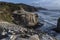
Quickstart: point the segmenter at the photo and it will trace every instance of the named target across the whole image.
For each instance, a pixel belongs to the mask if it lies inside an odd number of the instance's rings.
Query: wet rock
[[[57,27],[53,29],[55,31],[59,33],[60,33],[60,17],[57,21]]]
[[[0,29],[0,34],[3,32],[3,28],[1,26]]]
[[[58,40],[60,40],[60,34],[58,34],[55,38]]]
[[[40,40],[56,40],[56,38],[51,36],[47,34],[43,34],[40,36]]]

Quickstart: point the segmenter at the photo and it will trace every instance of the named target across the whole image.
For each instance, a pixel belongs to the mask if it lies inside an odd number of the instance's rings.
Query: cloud
[[[60,0],[37,0],[32,3],[36,4],[40,4],[37,6],[47,7],[45,8],[54,9],[60,9]]]

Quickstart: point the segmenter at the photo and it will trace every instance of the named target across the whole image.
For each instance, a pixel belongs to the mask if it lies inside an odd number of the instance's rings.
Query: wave
[[[44,25],[39,29],[46,31],[44,30],[49,30],[55,28],[56,28],[57,24],[57,21],[60,16],[60,13],[58,12],[51,11],[43,10],[39,10],[37,13],[39,17],[39,21],[42,23],[44,23]]]

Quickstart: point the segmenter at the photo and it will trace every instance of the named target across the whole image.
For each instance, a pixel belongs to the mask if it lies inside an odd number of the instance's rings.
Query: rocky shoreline
[[[38,14],[37,13],[35,13],[38,9],[32,6],[26,5],[25,4],[13,4],[13,3],[6,3],[6,2],[3,2],[4,3],[0,2],[0,5],[1,7],[0,7],[0,40],[58,40],[56,39],[57,38],[51,35],[49,35],[48,33],[44,32],[41,31],[41,30],[36,30],[38,28],[42,27],[44,25],[44,23],[40,23],[40,21],[38,20]],[[60,23],[58,23],[57,30],[58,28],[60,29],[60,26],[59,25],[60,25]],[[43,9],[42,7],[41,9]],[[57,21],[60,22],[60,21]],[[40,9],[40,8],[39,8]],[[60,19],[59,19],[60,20]]]
[[[1,33],[0,34],[2,38],[1,40],[56,40],[55,38],[47,34],[40,31],[39,31],[32,29],[27,28],[13,24],[7,23],[9,24],[3,23],[2,24],[1,22],[0,27],[2,30],[0,31]],[[46,38],[48,39],[45,39]],[[49,39],[49,38],[50,38],[51,39]]]

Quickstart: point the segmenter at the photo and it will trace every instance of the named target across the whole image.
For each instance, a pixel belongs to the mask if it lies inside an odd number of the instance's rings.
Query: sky
[[[11,2],[18,3],[23,3],[28,4],[34,6],[39,6],[50,9],[60,9],[60,0],[0,0],[1,1]]]

